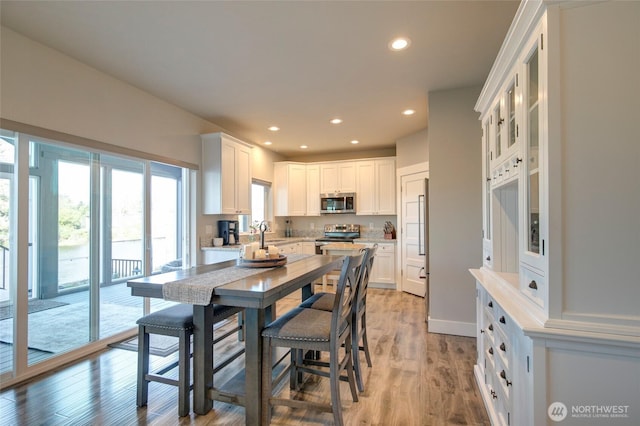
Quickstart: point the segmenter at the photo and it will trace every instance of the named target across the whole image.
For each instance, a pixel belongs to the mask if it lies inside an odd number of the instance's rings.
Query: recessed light
[[[264,145],[272,145],[272,142],[270,141],[266,141],[265,140]]]
[[[353,144],[357,144],[360,142],[357,140],[353,140],[349,143]]]
[[[342,123],[342,120],[339,118],[335,118],[331,120],[330,119],[330,123],[334,124],[338,124]]]
[[[415,112],[415,110],[411,109],[407,109],[402,112],[403,115],[408,115],[406,116],[413,115]]]
[[[274,132],[280,130],[280,128],[276,126],[272,126],[267,129]]]
[[[390,42],[389,44],[389,48],[394,51],[400,51],[405,49],[409,47],[410,43],[410,39],[403,37],[398,37]]]
[[[309,147],[306,145],[301,145],[300,148],[302,149],[306,149]]]

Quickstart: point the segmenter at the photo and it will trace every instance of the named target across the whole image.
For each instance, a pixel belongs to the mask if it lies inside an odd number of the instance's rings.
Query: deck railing
[[[142,260],[130,259],[112,259],[111,264],[111,274],[112,280],[118,280],[138,276],[142,274]]]

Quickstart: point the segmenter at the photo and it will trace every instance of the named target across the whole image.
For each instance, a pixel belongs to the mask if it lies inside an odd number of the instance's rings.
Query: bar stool
[[[189,394],[192,387],[191,383],[190,366],[191,351],[190,346],[194,326],[193,321],[193,306],[188,304],[179,304],[151,313],[141,318],[136,322],[139,326],[138,347],[137,394],[137,407],[147,406],[148,398],[148,386],[151,381],[177,386],[179,390],[179,405],[178,412],[180,417],[188,415],[190,411]],[[178,337],[178,360],[154,372],[149,372],[150,334]],[[242,311],[242,308],[232,307],[221,305],[214,305],[214,324]],[[242,329],[240,322],[237,327],[214,340],[214,344],[227,337],[234,332]],[[178,380],[172,379],[163,375],[178,366]],[[243,350],[238,353],[234,354],[234,359],[245,351]],[[231,360],[226,360],[223,366],[228,364]]]
[[[343,422],[339,383],[341,378],[342,372],[346,372],[346,379],[349,383],[353,401],[357,402],[358,398],[353,370],[351,350],[351,306],[355,301],[355,294],[357,290],[357,279],[364,255],[360,255],[347,257],[343,264],[341,275],[337,285],[334,307],[331,312],[313,309],[295,308],[274,321],[263,330],[262,389],[263,424],[270,424],[272,407],[276,405],[283,405],[295,408],[309,408],[332,412],[335,424],[341,426]],[[291,363],[289,370],[292,385],[297,386],[301,382],[298,378],[302,371],[330,378],[331,404],[327,405],[312,401],[275,397],[272,393],[277,383],[286,377],[286,369],[273,380],[272,375],[272,349],[276,347],[285,347],[291,350]],[[329,352],[329,362],[302,360],[305,351],[322,351]],[[340,354],[340,348],[344,348],[344,355]]]
[[[354,368],[357,385],[360,392],[364,392],[364,387],[359,357],[359,350],[364,352],[368,367],[372,367],[372,363],[368,345],[366,325],[366,298],[368,287],[369,279],[378,245],[374,244],[372,248],[363,249],[364,253],[363,266],[360,271],[358,287],[352,311],[352,351]],[[332,311],[335,298],[335,293],[320,292],[313,295],[301,303],[298,307],[327,311]]]

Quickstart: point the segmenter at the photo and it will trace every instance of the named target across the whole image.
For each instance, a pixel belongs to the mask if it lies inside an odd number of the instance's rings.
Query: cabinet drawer
[[[521,291],[535,303],[541,307],[545,307],[545,295],[547,291],[547,282],[545,277],[541,274],[521,264],[520,271],[520,287]]]

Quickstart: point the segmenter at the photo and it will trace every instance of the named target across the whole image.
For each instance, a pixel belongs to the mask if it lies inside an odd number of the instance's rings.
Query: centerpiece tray
[[[280,254],[278,258],[252,259],[250,260],[241,258],[237,266],[243,267],[250,268],[267,268],[283,266],[287,263],[287,256]]]

